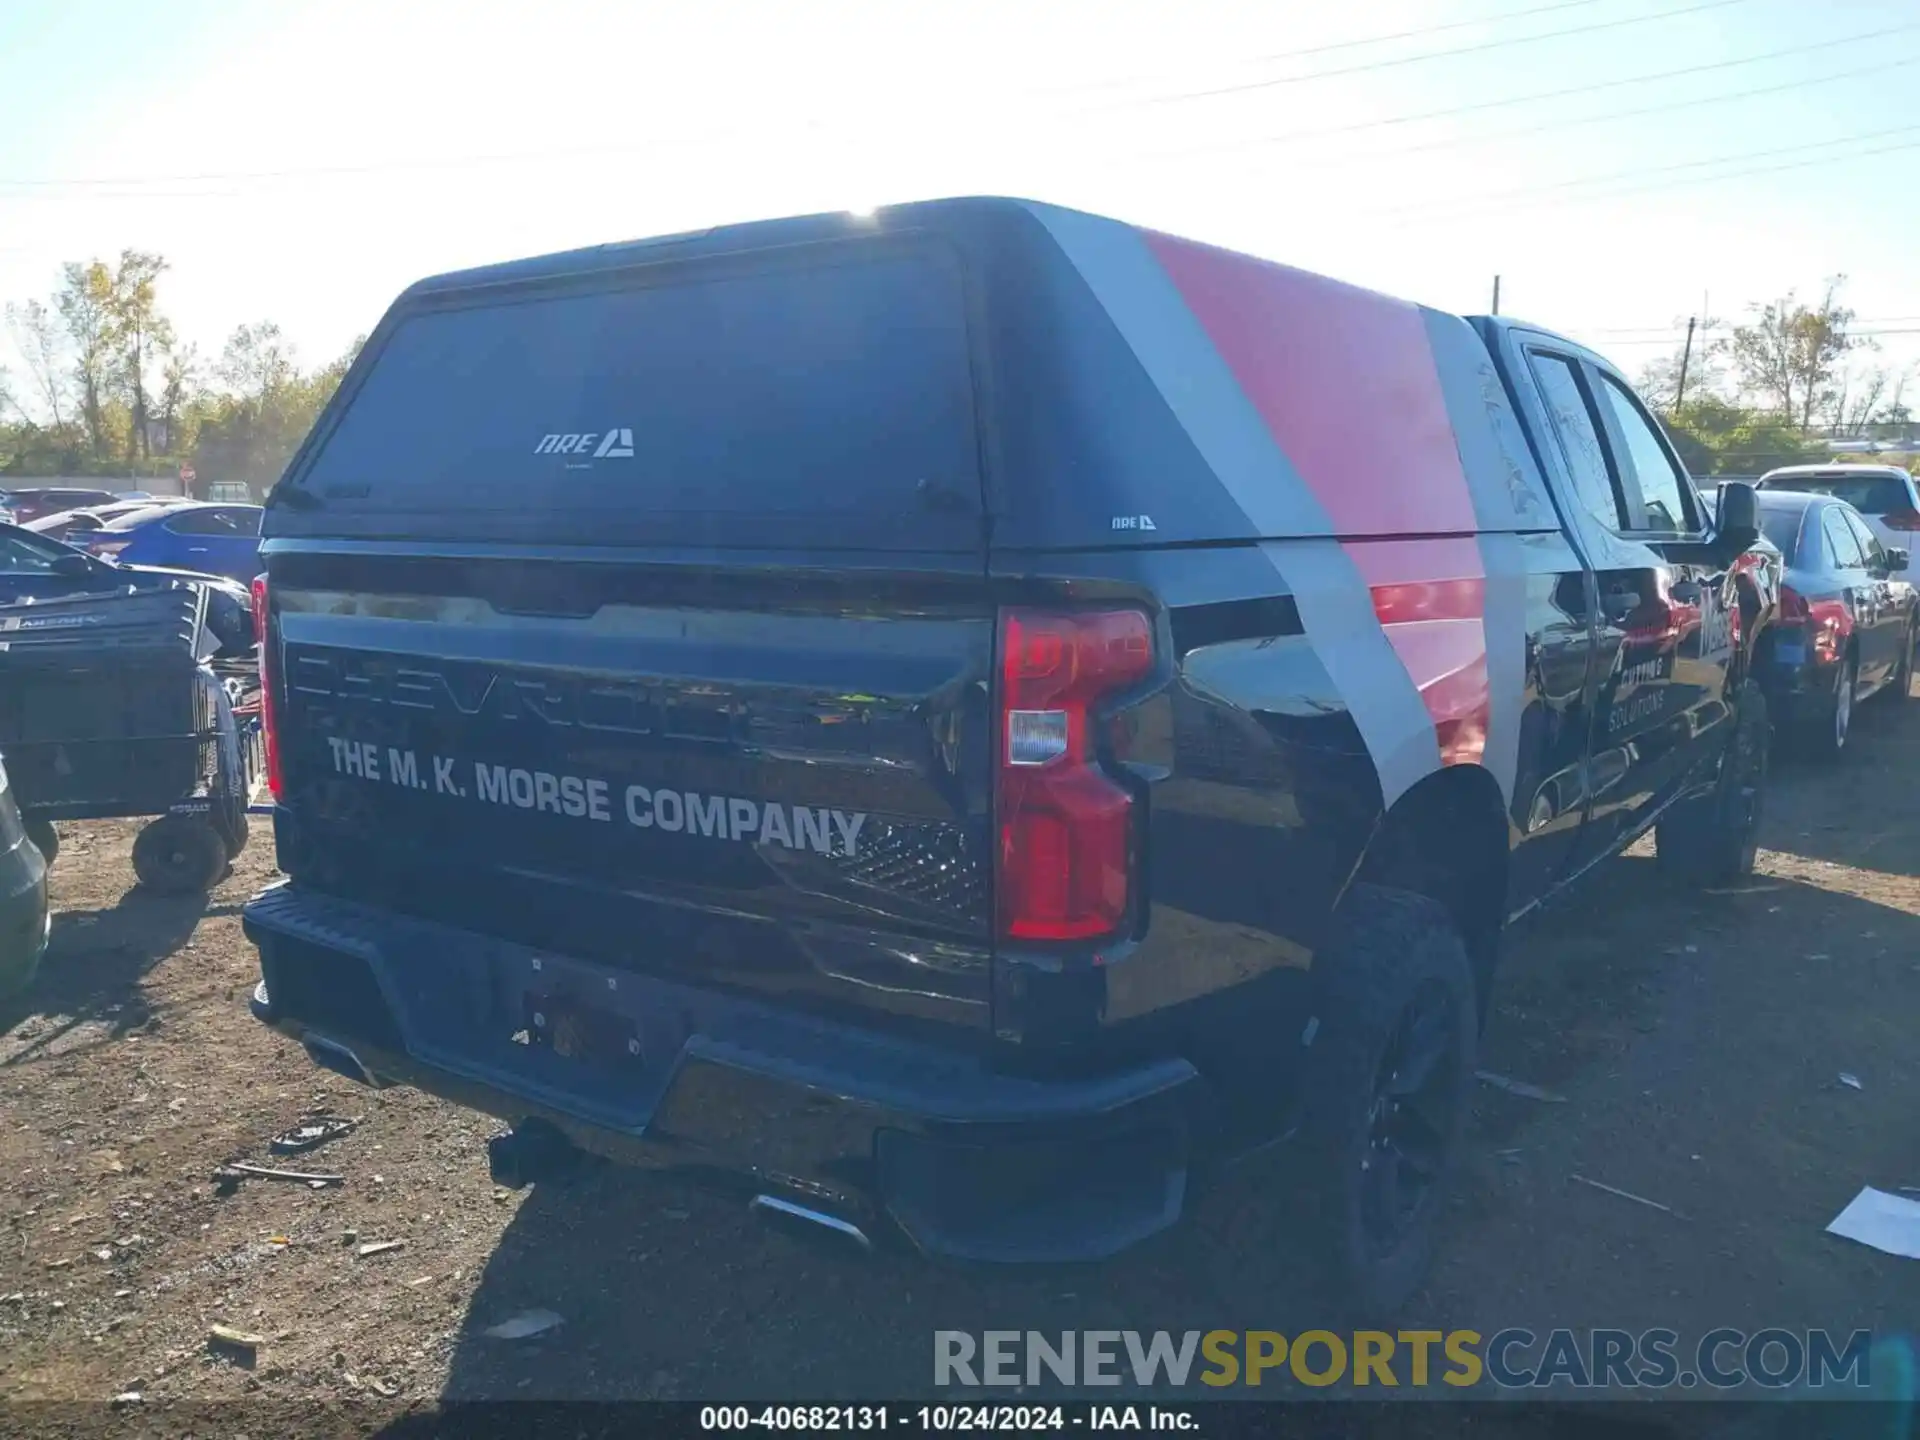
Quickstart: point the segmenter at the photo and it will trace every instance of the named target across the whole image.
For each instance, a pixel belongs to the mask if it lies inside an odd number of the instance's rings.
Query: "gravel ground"
[[[656,1175],[600,1170],[520,1194],[495,1190],[485,1172],[490,1121],[411,1092],[370,1093],[313,1068],[298,1049],[252,1022],[244,1004],[257,972],[236,913],[273,870],[265,827],[230,879],[205,901],[163,901],[134,888],[127,856],[133,824],[65,826],[52,953],[37,989],[0,1018],[0,1347],[0,1394],[12,1399],[289,1397],[422,1403],[445,1397],[851,1398],[925,1393],[935,1328],[1301,1328],[1288,1259],[1258,1200],[1259,1173],[1209,1202],[1189,1231],[1098,1269],[998,1277],[822,1251],[761,1227],[735,1206]],[[1430,1327],[1667,1326],[1694,1336],[1720,1325],[1894,1329],[1920,1315],[1920,1267],[1821,1233],[1861,1183],[1920,1185],[1914,1018],[1920,1007],[1920,709],[1876,702],[1836,770],[1787,765],[1776,773],[1759,877],[1726,895],[1676,897],[1641,853],[1614,862],[1581,896],[1515,936],[1485,1045],[1484,1065],[1558,1093],[1554,1103],[1483,1088],[1439,1265],[1408,1317]],[[354,1132],[298,1159],[275,1161],[267,1139],[320,1112],[361,1118]],[[254,1179],[218,1195],[212,1171],[235,1159],[345,1175],[334,1189]],[[565,1322],[536,1340],[488,1340],[483,1329],[534,1307]],[[209,1347],[215,1323],[259,1337],[251,1350]],[[1658,1202],[1657,1210],[1575,1181],[1576,1174]]]

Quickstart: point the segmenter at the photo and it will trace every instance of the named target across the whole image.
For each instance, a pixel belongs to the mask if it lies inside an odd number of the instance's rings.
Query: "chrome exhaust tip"
[[[793,1224],[800,1228],[822,1230],[854,1244],[864,1253],[872,1253],[872,1241],[860,1227],[847,1220],[774,1195],[762,1193],[755,1196],[749,1203],[749,1208],[770,1222]]]

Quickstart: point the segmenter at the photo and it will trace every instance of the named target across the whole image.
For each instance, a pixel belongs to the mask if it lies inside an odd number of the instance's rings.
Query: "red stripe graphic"
[[[1142,236],[1209,336],[1289,460],[1328,514],[1337,535],[1471,533],[1477,526],[1424,321],[1414,305],[1285,267],[1148,231]]]
[[[1351,543],[1345,547],[1370,589],[1374,609],[1393,648],[1419,692],[1433,722],[1443,764],[1479,763],[1484,755],[1491,700],[1486,658],[1484,569],[1477,543],[1466,538]]]

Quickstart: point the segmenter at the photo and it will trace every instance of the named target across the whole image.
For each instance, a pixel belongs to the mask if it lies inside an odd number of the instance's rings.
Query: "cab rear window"
[[[959,268],[943,251],[875,245],[836,253],[833,261],[687,269],[639,283],[585,290],[455,296],[403,314],[293,483],[336,511],[432,513],[456,530],[462,512],[580,516],[583,540],[604,540],[622,522],[701,521],[716,542],[750,531],[794,539],[791,522],[829,520],[840,543],[891,517],[909,517],[977,535],[980,491],[967,332]]]

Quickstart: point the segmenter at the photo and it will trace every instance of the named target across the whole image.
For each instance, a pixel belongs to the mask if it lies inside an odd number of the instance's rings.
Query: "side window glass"
[[[50,555],[23,541],[10,537],[0,540],[0,572],[16,574],[44,573],[50,570],[52,562]]]
[[[1626,450],[1624,463],[1631,468],[1640,491],[1643,513],[1635,518],[1632,528],[1652,531],[1689,533],[1695,528],[1691,512],[1682,493],[1691,483],[1673,462],[1649,420],[1629,393],[1610,376],[1602,376],[1600,390],[1624,438]]]
[[[1531,364],[1552,423],[1561,442],[1576,498],[1586,512],[1610,530],[1625,530],[1621,506],[1608,470],[1595,419],[1589,408],[1572,365],[1565,357],[1532,351]]]
[[[1883,570],[1885,565],[1885,552],[1876,536],[1858,515],[1841,511],[1860,548],[1868,568]]]
[[[1837,509],[1829,507],[1824,511],[1822,526],[1834,565],[1842,570],[1862,568],[1865,562],[1859,546],[1845,520],[1843,513]]]

